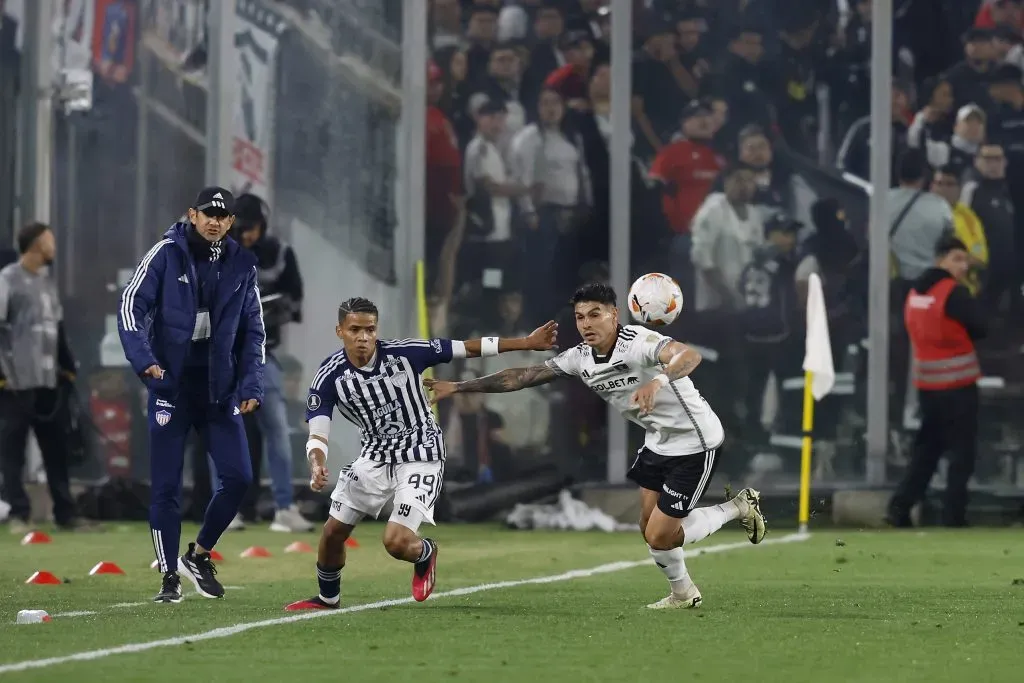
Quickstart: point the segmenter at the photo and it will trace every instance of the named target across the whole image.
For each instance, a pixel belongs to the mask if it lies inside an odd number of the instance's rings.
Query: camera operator
[[[77,518],[75,505],[70,491],[67,429],[65,423],[66,386],[74,381],[76,367],[64,331],[61,306],[56,285],[48,273],[56,251],[55,237],[49,227],[41,223],[32,223],[21,229],[17,236],[19,259],[0,270],[0,425],[0,466],[3,476],[3,497],[11,506],[9,528],[12,533],[27,532],[31,511],[31,503],[23,483],[28,433],[33,430],[40,448],[53,505],[54,520],[60,529],[73,530],[89,526]]]

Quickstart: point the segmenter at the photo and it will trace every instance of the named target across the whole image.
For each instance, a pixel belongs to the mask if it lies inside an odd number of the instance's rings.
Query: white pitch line
[[[67,612],[57,613],[50,615],[53,618],[57,618],[87,616],[98,614],[98,611],[89,611],[71,611]]]
[[[157,648],[178,646],[206,640],[225,638],[254,629],[320,618],[409,604],[414,602],[413,598],[407,597],[361,604],[335,610],[306,612],[289,616],[233,625],[195,634],[82,652],[43,659],[29,660],[0,666],[0,674],[10,673],[49,667],[70,662],[94,660],[114,655],[142,652]],[[562,574],[476,585],[433,594],[430,599],[467,595],[476,593],[520,586],[552,583],[590,577],[650,565],[652,559],[636,561],[621,561],[584,569],[568,571]],[[686,551],[687,557],[718,553],[753,547],[747,541],[709,546]],[[796,533],[777,538],[767,539],[758,545],[782,544],[802,541],[811,537],[806,533]]]
[[[54,618],[63,618],[85,616],[97,614],[97,611],[71,611],[67,612],[57,613],[49,615]],[[152,601],[141,601],[137,602],[126,602],[109,605],[104,609],[117,609],[137,607],[151,604]],[[245,586],[225,586],[225,590],[244,590]]]

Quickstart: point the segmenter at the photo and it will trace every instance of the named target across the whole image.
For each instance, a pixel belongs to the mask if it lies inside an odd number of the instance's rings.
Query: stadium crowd
[[[694,379],[722,417],[738,451],[730,458],[735,474],[756,463],[772,432],[799,434],[800,404],[767,389],[802,373],[804,301],[811,272],[823,278],[837,368],[863,373],[863,358],[847,357],[867,332],[866,224],[849,218],[866,199],[862,188],[868,179],[871,15],[870,0],[688,0],[635,2],[632,110],[632,226],[609,226],[610,3],[599,0],[431,0],[430,12],[427,237],[434,334],[464,336],[480,331],[524,332],[553,315],[561,321],[564,346],[578,341],[564,299],[581,280],[608,278],[608,230],[631,229],[632,274],[658,270],[676,277],[688,304],[673,333],[710,351]],[[896,3],[893,88],[892,240],[894,294],[914,275],[913,257],[928,259],[941,233],[953,229],[972,251],[971,291],[1002,321],[1020,298],[1024,211],[1013,209],[1014,188],[1024,181],[1022,1],[985,2]],[[568,386],[566,395],[529,392],[464,400],[446,417],[455,462],[483,481],[548,452],[581,454],[573,474],[601,477],[605,414],[599,401]],[[829,398],[818,413],[818,476],[854,473],[860,446],[846,460],[834,458],[845,403]],[[907,361],[900,307],[894,307],[896,393],[904,391]],[[505,356],[463,373],[495,371],[527,360]],[[896,459],[904,401],[892,400]],[[821,192],[816,180],[827,177],[848,188],[840,193]],[[846,417],[862,426],[863,386],[859,381],[856,415]],[[837,149],[834,163],[821,167],[822,150]],[[783,459],[783,469],[795,470],[796,457]]]

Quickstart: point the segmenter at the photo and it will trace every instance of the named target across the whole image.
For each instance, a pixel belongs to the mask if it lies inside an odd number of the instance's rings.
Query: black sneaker
[[[201,596],[212,599],[224,597],[225,592],[223,586],[215,579],[217,571],[208,553],[195,553],[195,543],[190,543],[187,552],[179,558],[179,569],[194,585],[197,591]]]
[[[176,572],[166,572],[163,577],[161,591],[154,597],[153,601],[157,603],[180,603],[183,599],[180,578]]]

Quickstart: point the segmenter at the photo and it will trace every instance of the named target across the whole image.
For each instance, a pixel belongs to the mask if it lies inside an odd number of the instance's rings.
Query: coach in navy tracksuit
[[[123,293],[118,319],[120,336],[127,358],[150,392],[148,404],[152,485],[150,518],[154,547],[164,581],[155,602],[180,602],[182,598],[178,569],[193,582],[201,596],[212,598],[224,596],[224,589],[216,579],[209,553],[238,511],[253,474],[241,415],[255,410],[262,399],[265,337],[254,256],[227,236],[233,222],[234,199],[228,191],[217,187],[204,189],[188,212],[188,221],[176,223],[143,258]],[[178,559],[182,476],[186,440],[192,427],[204,433],[219,476],[219,487],[208,506],[201,531],[186,553]]]

